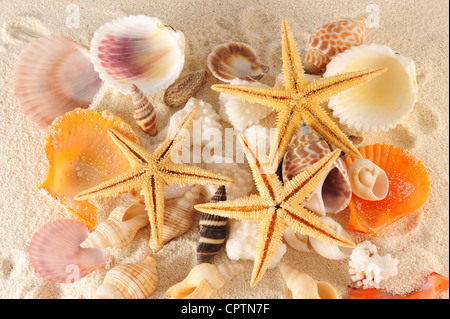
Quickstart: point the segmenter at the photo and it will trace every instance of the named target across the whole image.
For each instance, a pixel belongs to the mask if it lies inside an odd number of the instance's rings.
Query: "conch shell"
[[[371,201],[376,201],[384,199],[387,195],[389,190],[389,181],[385,171],[368,159],[361,159],[353,162],[348,169],[348,173],[353,193],[363,199]]]
[[[289,290],[292,292],[292,299],[340,299],[334,287],[327,282],[319,281],[314,280],[312,277],[293,268],[284,264],[280,264],[280,270]]]
[[[217,290],[221,288],[237,274],[242,270],[243,266],[237,263],[226,263],[217,265],[208,263],[200,263],[192,269],[184,280],[174,285],[167,290],[168,296],[173,299],[208,299]]]
[[[135,264],[125,264],[117,266],[110,270],[106,275],[102,284],[96,292],[93,298],[96,299],[145,299],[154,293],[159,281],[159,276],[155,259],[150,256],[146,256],[142,262]]]
[[[145,206],[140,203],[133,203],[128,205],[122,205],[114,209],[107,220],[98,225],[94,232],[91,233],[88,238],[81,243],[81,248],[110,247],[119,248],[128,245],[133,239],[137,231],[141,228],[149,224],[148,215],[145,209]]]

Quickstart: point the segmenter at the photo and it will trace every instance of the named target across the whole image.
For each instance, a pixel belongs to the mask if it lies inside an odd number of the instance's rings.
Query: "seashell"
[[[186,185],[182,186],[180,185],[174,184],[172,185],[167,185],[164,191],[164,195],[165,199],[169,199],[179,197],[183,195],[186,191],[190,190],[193,186],[194,185]]]
[[[334,287],[327,282],[319,281],[314,280],[312,277],[293,268],[284,264],[280,264],[280,270],[289,290],[292,292],[292,299],[340,299]]]
[[[324,73],[327,68],[327,65],[335,55],[348,49],[353,46],[358,46],[363,44],[365,40],[367,26],[365,21],[361,19],[356,19],[354,20],[342,20],[329,23],[317,29],[310,37],[306,46],[306,53],[304,59],[305,69],[314,74]]]
[[[269,67],[260,63],[255,50],[248,44],[237,42],[228,42],[230,43],[220,44],[213,48],[212,52],[208,55],[207,62],[207,66],[214,76],[220,80],[226,82],[231,82],[233,79],[238,78],[242,80],[257,81],[261,80],[269,70]]]
[[[405,295],[394,295],[375,288],[370,288],[366,289],[362,288],[352,288],[349,292],[345,299],[437,299],[440,294],[445,291],[449,289],[449,280],[448,278],[437,273],[434,272],[426,276],[426,281],[415,291]]]
[[[191,227],[193,222],[195,210],[194,205],[198,203],[201,193],[201,186],[196,185],[182,195],[182,196],[165,201],[165,209],[163,229],[162,246],[156,246],[152,237],[149,242],[150,247],[154,253],[158,252],[166,243],[188,231]]]
[[[107,111],[99,112],[87,109],[75,109],[56,119],[46,132],[44,148],[49,166],[46,179],[39,188],[45,190],[54,198],[66,206],[68,210],[90,227],[94,227],[97,221],[96,212],[96,207],[87,201],[76,201],[72,198],[83,190],[96,185],[132,168],[127,160],[122,154],[106,131],[110,128],[117,130],[135,142],[139,143],[138,138],[129,125],[120,118]]]
[[[382,45],[371,44],[354,47],[335,56],[328,65],[324,77],[331,76],[340,73],[378,67],[384,67],[388,70],[382,75],[363,85],[352,88],[329,99],[328,107],[333,110],[333,115],[339,119],[341,123],[346,125],[351,129],[355,129],[360,132],[380,132],[393,128],[399,123],[412,111],[417,98],[417,86],[415,70],[415,63],[409,58],[396,53],[389,47]]]
[[[192,269],[184,280],[170,287],[167,291],[168,296],[173,299],[208,299],[217,290],[221,288],[244,268],[243,266],[237,263],[227,263],[218,265],[207,263],[202,263],[197,265]]]
[[[197,246],[197,259],[198,263],[210,263],[216,254],[217,254],[224,244],[227,232],[227,228],[228,218],[206,213],[202,213],[200,217],[199,226],[199,236],[200,234],[199,242]],[[214,195],[211,199],[211,202],[226,201],[227,199],[225,186],[219,186],[219,187]]]
[[[321,180],[308,198],[304,204],[307,208],[321,216],[325,216],[326,213],[336,213],[341,211],[347,207],[350,201],[352,192],[346,169],[342,159],[338,158],[330,170],[326,177]],[[283,180],[288,181],[301,172],[331,152],[329,145],[323,140],[308,126],[304,125],[292,140],[289,148],[284,157],[282,165],[282,172]]]
[[[397,146],[381,144],[375,144],[360,147],[358,149],[364,158],[371,161],[385,172],[389,181],[389,190],[387,195],[383,200],[375,201],[369,201],[360,198],[354,194],[349,205],[350,211],[350,217],[347,229],[370,235],[372,235],[403,217],[404,217],[419,209],[426,201],[428,197],[430,189],[430,183],[427,171],[422,162],[409,152]],[[350,156],[345,159],[345,164],[348,168],[356,159]]]
[[[150,256],[146,256],[144,260],[135,264],[123,264],[115,267],[107,273],[101,286],[97,290],[94,296],[94,299],[145,299],[154,293],[159,281],[159,277],[156,260]]]
[[[80,246],[83,248],[110,247],[118,248],[126,246],[132,241],[139,229],[149,224],[148,215],[145,209],[145,206],[140,203],[133,203],[126,205],[122,205],[114,209],[107,220],[98,225],[94,232],[92,232],[86,240],[82,242]]]
[[[371,161],[366,159],[361,159],[353,162],[348,169],[348,173],[353,193],[363,199],[371,201],[376,201],[384,199],[387,195],[389,190],[389,181],[385,172]]]
[[[28,251],[31,264],[37,273],[47,280],[52,282],[65,283],[71,283],[79,280],[95,269],[106,265],[108,261],[107,251],[101,248],[86,249],[79,246],[89,236],[89,230],[81,221],[68,219],[60,219],[53,222],[48,223],[35,232],[31,240]]]
[[[183,33],[163,23],[158,18],[141,15],[134,15],[119,18],[100,27],[95,33],[91,42],[91,58],[97,72],[106,83],[125,94],[130,92],[132,82],[146,94],[154,93],[164,90],[176,80],[182,71],[184,63],[184,57],[185,41]]]
[[[13,79],[14,94],[20,106],[25,114],[42,128],[46,128],[58,117],[78,107],[88,108],[102,83],[90,60],[89,52],[70,38],[58,35],[52,35],[39,38],[30,43],[19,56],[14,68]]]
[[[301,234],[300,232],[296,232],[290,227],[286,227],[284,233],[283,237],[290,247],[291,247],[298,251],[303,252],[309,252],[313,251],[313,249],[311,245],[309,240],[309,236]]]
[[[185,76],[169,86],[164,93],[164,103],[168,106],[174,108],[184,106],[189,99],[195,95],[195,94],[201,87],[205,82],[208,75],[207,71],[203,70],[199,70]]]
[[[132,99],[134,106],[134,117],[137,123],[143,131],[147,133],[152,136],[155,136],[157,133],[156,118],[156,114],[153,106],[148,99],[140,89],[134,84],[131,84],[131,93]]]

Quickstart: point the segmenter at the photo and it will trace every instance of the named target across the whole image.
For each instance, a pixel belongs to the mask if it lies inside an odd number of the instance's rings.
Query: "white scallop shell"
[[[383,74],[362,85],[352,88],[330,98],[327,106],[333,110],[333,115],[340,119],[341,123],[346,125],[351,129],[355,129],[360,132],[376,132],[385,131],[396,126],[401,121],[411,112],[417,99],[417,87],[414,61],[397,53],[387,46],[383,45],[371,44],[367,45],[355,46],[333,57],[323,77],[329,77],[341,73],[356,71],[373,68],[386,67],[387,71]]]
[[[371,201],[376,201],[384,199],[387,195],[389,190],[389,181],[387,176],[383,169],[382,169],[371,161],[367,159],[361,159],[353,162],[348,169],[349,178],[352,188],[352,192],[360,198]]]
[[[91,42],[91,57],[95,68],[103,80],[116,89],[126,94],[130,92],[132,82],[145,94],[155,93],[163,90],[176,81],[183,68],[184,60],[185,39],[182,32],[173,29],[156,18],[142,15],[122,17],[107,23],[96,31]]]

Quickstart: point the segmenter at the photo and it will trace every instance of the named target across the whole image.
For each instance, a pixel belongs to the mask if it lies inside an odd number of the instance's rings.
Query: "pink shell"
[[[103,266],[108,262],[108,257],[105,249],[99,248],[81,248],[80,245],[89,235],[89,230],[81,221],[69,219],[60,219],[45,225],[34,234],[31,240],[29,248],[29,258],[32,265],[36,272],[46,279],[52,282],[65,283],[71,283],[80,279],[96,268]]]
[[[367,26],[364,20],[357,19],[355,20],[343,20],[329,23],[317,29],[310,37],[306,47],[306,54],[304,60],[307,68],[314,73],[320,73],[314,70],[314,67],[319,69],[321,73],[325,72],[327,64],[328,64],[333,56],[353,46],[358,46],[364,44]]]

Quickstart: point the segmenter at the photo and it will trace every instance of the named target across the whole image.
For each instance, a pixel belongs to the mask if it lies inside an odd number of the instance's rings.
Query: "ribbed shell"
[[[174,108],[184,106],[189,99],[198,91],[205,82],[208,74],[206,70],[199,70],[188,75],[178,80],[173,84],[168,87],[164,94],[164,103],[168,106]]]
[[[134,117],[137,123],[141,128],[145,132],[154,137],[157,133],[156,118],[156,114],[153,106],[143,92],[133,83],[131,86],[131,95],[134,106]]]

